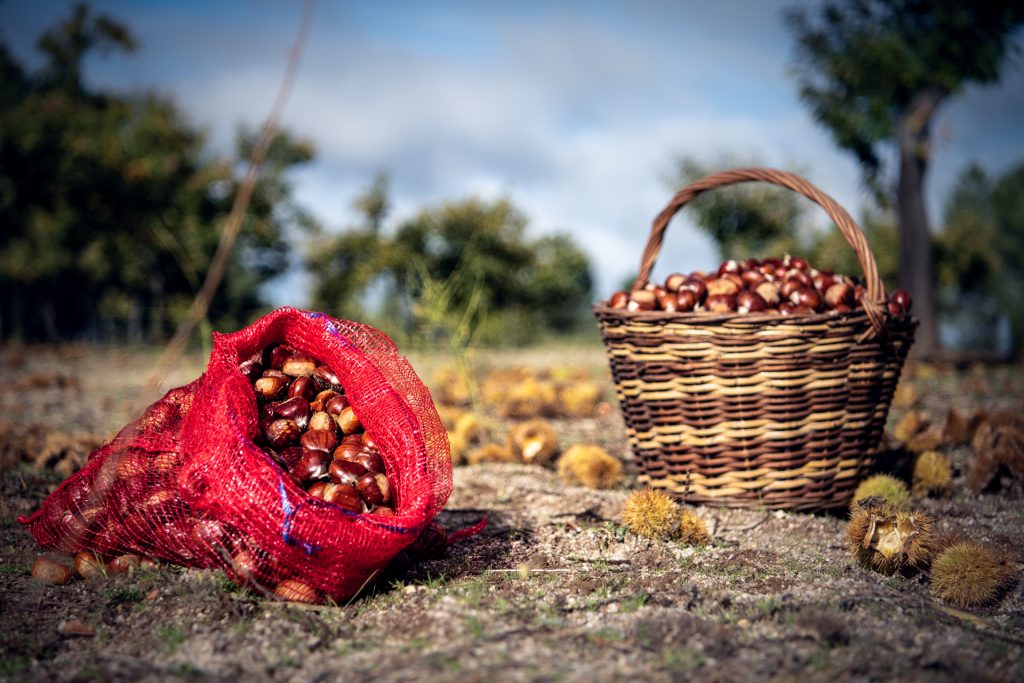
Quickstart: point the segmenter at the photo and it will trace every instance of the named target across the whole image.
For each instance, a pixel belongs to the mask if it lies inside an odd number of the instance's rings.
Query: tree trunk
[[[914,354],[919,357],[932,357],[938,351],[939,345],[935,298],[935,284],[932,245],[924,198],[924,186],[930,151],[930,122],[936,108],[947,93],[940,91],[929,91],[916,96],[898,125],[898,140],[900,151],[900,167],[897,198],[900,235],[899,286],[911,293],[913,300],[913,314],[921,322],[915,337]]]

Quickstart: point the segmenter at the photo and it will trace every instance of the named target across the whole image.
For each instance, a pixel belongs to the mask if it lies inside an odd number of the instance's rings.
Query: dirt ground
[[[1024,680],[1024,590],[1019,581],[995,606],[967,611],[953,609],[932,597],[926,577],[888,577],[856,565],[845,551],[842,515],[697,508],[715,538],[707,548],[652,541],[625,532],[618,515],[633,480],[618,490],[598,491],[564,485],[552,471],[525,465],[493,464],[455,468],[455,490],[440,520],[451,530],[489,518],[483,533],[449,549],[447,557],[392,571],[349,605],[309,607],[277,603],[235,588],[221,573],[172,568],[51,587],[32,582],[28,567],[41,552],[15,518],[34,509],[93,444],[108,438],[152,398],[141,386],[157,355],[152,349],[66,347],[0,348],[0,504],[0,680],[168,680],[574,681],[644,680],[761,681]],[[939,521],[1011,552],[1018,572],[1024,559],[1024,493],[1020,482],[1005,480],[998,491],[975,495],[963,486],[971,448],[949,449],[956,472],[948,496],[923,500],[919,505]],[[912,380],[921,398],[917,407],[939,418],[950,408],[1023,408],[1024,375],[1019,367],[945,371],[919,367]],[[555,421],[563,447],[579,441],[597,442],[628,463],[629,456],[619,412],[615,409],[602,418]],[[583,365],[602,378],[607,370],[600,348],[505,354],[500,362]],[[38,434],[64,434],[66,440],[33,447],[54,452],[15,455],[31,425]],[[167,385],[181,385],[200,374],[204,359],[198,351],[184,361]],[[425,378],[441,360],[424,356],[411,359]],[[62,623],[82,621],[86,636],[60,632]]]

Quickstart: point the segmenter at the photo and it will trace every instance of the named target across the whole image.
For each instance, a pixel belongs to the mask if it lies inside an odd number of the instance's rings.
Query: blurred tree
[[[380,177],[354,202],[361,215],[361,224],[334,236],[319,233],[310,244],[306,264],[314,279],[312,306],[346,317],[373,317],[364,306],[368,290],[381,296],[381,326],[406,339],[435,342],[528,343],[546,331],[561,333],[573,331],[583,322],[593,289],[589,260],[567,235],[546,236],[532,241],[526,238],[526,217],[507,200],[485,202],[474,198],[425,209],[396,227],[389,236],[381,229],[388,202],[387,182]]]
[[[693,200],[684,211],[691,211],[697,226],[716,243],[721,259],[740,259],[800,252],[807,229],[806,210],[810,205],[789,190],[763,183],[744,183],[707,192]],[[678,160],[678,188],[715,172],[741,166],[758,166],[756,162],[725,157],[710,165],[689,156]]]
[[[227,212],[241,175],[233,159],[212,159],[205,151],[205,138],[188,124],[171,101],[151,94],[124,96],[84,89],[81,76],[81,59],[93,49],[135,46],[129,30],[106,16],[94,17],[78,6],[70,19],[44,34],[38,43],[48,60],[37,73],[28,74],[0,48],[0,69],[4,77],[0,100],[0,282],[5,294],[0,303],[0,335],[34,339],[79,337],[110,338],[125,333],[130,340],[160,340],[189,306],[218,240],[217,224]],[[288,248],[284,232],[291,225],[309,221],[290,201],[290,189],[282,176],[290,166],[309,159],[313,150],[282,135],[277,141],[258,188],[226,282],[210,309],[219,326],[236,327],[262,306],[257,288],[287,265]],[[237,152],[244,156],[253,136],[242,131]]]
[[[969,83],[989,83],[997,81],[1007,53],[1012,49],[1011,36],[1024,19],[1024,3],[986,0],[966,4],[960,0],[852,0],[827,2],[813,9],[795,8],[787,12],[787,21],[797,41],[797,69],[801,96],[817,118],[831,133],[839,146],[857,156],[869,185],[884,197],[879,180],[886,146],[895,145],[899,158],[896,203],[900,229],[899,284],[915,295],[915,312],[921,321],[915,349],[924,356],[935,352],[938,344],[931,242],[923,195],[924,182],[931,153],[931,122],[939,106]]]
[[[962,336],[960,343],[966,347],[995,352],[1006,351],[1019,355],[1024,349],[1024,302],[1018,294],[1024,284],[1024,165],[1020,164],[993,183],[978,166],[969,167],[963,174],[946,207],[945,229],[938,237],[936,248],[938,261],[939,299],[941,309],[956,325]],[[1009,334],[1000,336],[1001,329]]]

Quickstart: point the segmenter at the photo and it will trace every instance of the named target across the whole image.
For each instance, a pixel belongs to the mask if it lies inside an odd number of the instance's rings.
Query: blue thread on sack
[[[293,520],[301,504],[293,507],[288,499],[283,480],[279,474],[279,492],[284,516],[282,524],[282,540],[289,545],[300,547],[306,555],[311,555],[320,551],[323,547],[312,544],[303,542],[293,538],[290,533]]]

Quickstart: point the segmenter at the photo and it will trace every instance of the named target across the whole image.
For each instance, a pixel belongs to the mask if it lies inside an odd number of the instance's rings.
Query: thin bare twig
[[[213,297],[221,283],[255,188],[259,171],[277,131],[282,112],[290,94],[312,19],[314,0],[305,0],[300,25],[295,41],[290,50],[287,68],[271,111],[263,126],[260,137],[253,149],[247,171],[238,189],[231,210],[222,230],[219,242],[202,286],[196,295],[187,314],[180,323],[174,335],[165,349],[148,383],[149,390],[157,390],[171,369],[180,359],[198,323],[206,317]]]

